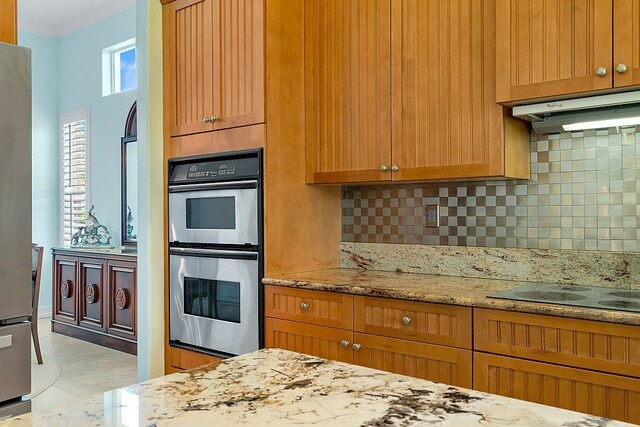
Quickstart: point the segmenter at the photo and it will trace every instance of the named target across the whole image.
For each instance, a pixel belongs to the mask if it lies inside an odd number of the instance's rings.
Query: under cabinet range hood
[[[531,122],[534,132],[539,134],[587,129],[604,128],[640,124],[640,91],[628,92],[595,96],[576,99],[550,101],[542,103],[523,105],[513,107],[513,116]]]

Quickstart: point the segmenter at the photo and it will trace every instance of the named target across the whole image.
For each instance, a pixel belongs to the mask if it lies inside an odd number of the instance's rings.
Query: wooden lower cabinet
[[[381,370],[467,388],[472,388],[472,352],[467,350],[424,343],[360,333],[355,332],[354,337],[354,344],[361,346],[354,353],[354,364]]]
[[[75,337],[101,345],[136,354],[137,350],[136,303],[137,283],[137,264],[135,255],[65,248],[53,248],[53,302],[52,331]]]
[[[584,370],[490,354],[474,352],[474,389],[487,392],[557,407],[634,423],[640,423],[640,380],[622,376]]]
[[[270,348],[279,348],[333,360],[349,363],[353,363],[354,358],[352,349],[353,335],[352,331],[271,318],[265,318],[265,347]]]
[[[165,363],[165,374],[169,374],[199,367],[204,365],[217,364],[221,363],[223,359],[205,354],[174,347],[170,347],[170,356],[168,362],[170,363]]]

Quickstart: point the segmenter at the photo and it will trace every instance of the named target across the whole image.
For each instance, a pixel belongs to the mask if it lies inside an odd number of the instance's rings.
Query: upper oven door
[[[250,245],[258,246],[258,205],[259,193],[257,181],[241,181],[241,182],[194,184],[169,187],[169,242]]]

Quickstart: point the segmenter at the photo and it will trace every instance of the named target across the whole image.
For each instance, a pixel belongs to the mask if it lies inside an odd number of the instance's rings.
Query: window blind
[[[62,157],[63,219],[63,245],[70,245],[73,235],[85,222],[88,202],[87,191],[87,118],[76,120],[63,120],[62,129]]]

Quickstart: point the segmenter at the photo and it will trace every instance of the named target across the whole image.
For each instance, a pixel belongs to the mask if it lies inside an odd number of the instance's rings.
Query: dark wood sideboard
[[[53,248],[53,298],[52,331],[56,332],[133,354],[137,353],[137,329],[136,325],[137,305],[136,301],[137,281],[137,256],[133,253],[121,253],[102,251],[92,251],[84,249]]]

